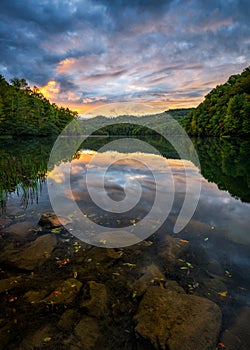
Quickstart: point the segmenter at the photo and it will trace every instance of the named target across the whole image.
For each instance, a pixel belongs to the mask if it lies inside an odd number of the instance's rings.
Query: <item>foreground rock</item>
[[[7,217],[1,216],[0,219],[0,230],[8,226],[12,221],[11,219],[6,216]]]
[[[249,329],[250,321],[250,308],[248,307],[244,307],[239,314],[235,323],[230,329],[225,330],[225,331],[222,336],[222,342],[225,346],[225,349],[230,350],[240,349],[241,350],[248,350],[250,345],[250,327]]]
[[[136,295],[140,296],[145,292],[148,287],[149,286],[154,284],[155,283],[160,284],[165,282],[166,281],[165,277],[162,272],[158,269],[156,265],[152,264],[153,265],[148,266],[143,269],[143,274],[138,280],[137,279],[133,285],[133,289],[136,294]]]
[[[10,290],[19,286],[22,278],[21,276],[16,276],[18,277],[11,277],[7,279],[4,279],[0,280],[0,293],[6,292]]]
[[[22,237],[26,237],[30,234],[30,230],[34,227],[34,222],[30,221],[23,221],[25,222],[16,223],[9,226],[4,230],[6,234],[7,233],[13,233]]]
[[[86,300],[82,301],[80,306],[88,311],[88,315],[98,318],[104,317],[107,312],[107,291],[105,285],[101,283],[96,283],[95,281],[92,281],[88,282],[88,292],[89,298]]]
[[[24,297],[24,300],[32,304],[40,303],[48,293],[46,290],[41,290],[41,289],[39,290],[31,290],[25,293],[23,297]]]
[[[96,320],[88,316],[83,316],[82,318],[76,326],[74,330],[74,335],[70,336],[65,342],[67,349],[74,350],[89,350],[102,349],[102,335],[100,331],[99,326]]]
[[[88,253],[88,259],[91,259],[96,265],[96,263],[105,264],[105,267],[107,263],[109,265],[113,264],[114,260],[116,260],[120,259],[123,254],[124,253],[120,250],[121,251],[115,251],[115,250],[111,248],[107,248],[93,247]]]
[[[44,301],[49,303],[58,304],[68,304],[72,303],[78,294],[82,286],[81,282],[73,278],[69,278],[61,283],[57,288],[57,289],[52,292]]]
[[[71,219],[67,217],[57,216],[56,215],[54,212],[43,213],[38,223],[41,226],[49,229],[59,227],[71,223],[72,221]]]
[[[32,270],[41,265],[49,258],[57,243],[56,237],[51,234],[41,236],[34,241],[26,248],[20,252],[18,252],[12,256],[9,257],[9,261],[13,264],[19,268],[27,270]]]
[[[158,287],[153,286],[148,288],[139,306],[138,314],[134,317],[137,322],[136,330],[141,336],[150,341],[155,348],[163,350],[188,350],[192,349],[199,350],[214,350],[216,347],[217,339],[221,324],[221,312],[218,306],[214,303],[207,299],[198,297],[193,295],[181,294]]]
[[[30,350],[48,348],[46,345],[50,344],[50,349],[53,348],[53,343],[55,336],[55,331],[51,325],[47,325],[34,332],[28,334],[24,339],[17,349],[20,350]]]
[[[57,325],[58,328],[63,331],[69,331],[72,329],[75,322],[75,320],[79,318],[79,316],[78,312],[74,309],[70,309],[66,311],[65,311],[61,317]]]
[[[177,238],[170,236],[166,236],[164,240],[159,244],[158,249],[158,255],[164,266],[167,272],[171,273],[171,272],[175,271],[175,267],[178,263],[178,259],[184,256],[187,251],[189,247],[189,243],[181,243],[179,238]]]

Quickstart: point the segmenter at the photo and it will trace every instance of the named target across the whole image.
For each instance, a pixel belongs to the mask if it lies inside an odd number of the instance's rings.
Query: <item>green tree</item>
[[[250,67],[248,67],[240,74],[231,76],[225,84],[219,85],[208,93],[204,100],[196,109],[191,111],[182,123],[188,133],[195,136],[221,136],[225,135],[240,136],[245,136],[250,134],[250,113],[249,109],[250,93]]]
[[[1,74],[0,77],[0,134],[19,135],[39,135],[44,136],[52,134],[56,134],[61,130],[74,118],[78,116],[77,112],[71,111],[67,108],[59,107],[55,104],[51,104],[39,91],[37,87],[32,90],[25,79],[20,79],[16,77],[10,80],[10,85]]]

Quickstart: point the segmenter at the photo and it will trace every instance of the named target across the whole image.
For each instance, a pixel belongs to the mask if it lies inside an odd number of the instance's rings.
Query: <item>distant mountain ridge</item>
[[[226,83],[218,86],[210,91],[203,102],[199,104],[197,108],[191,110],[187,117],[183,120],[182,124],[189,135],[196,136],[225,136],[250,137],[250,65],[240,74],[230,76],[230,77]]]
[[[93,133],[96,135],[119,136],[144,136],[153,135],[157,133],[154,129],[157,125],[157,129],[161,134],[166,135],[166,133],[170,134],[170,133],[174,134],[178,133],[175,121],[177,121],[181,124],[183,120],[193,108],[183,108],[181,109],[171,109],[161,113],[150,115],[139,116],[127,115],[121,115],[116,117],[110,118],[114,121],[114,125],[109,125],[104,121],[108,118],[105,116],[97,116],[93,118],[82,120],[86,134],[92,134],[91,130],[97,130]],[[140,123],[137,121],[140,120]]]

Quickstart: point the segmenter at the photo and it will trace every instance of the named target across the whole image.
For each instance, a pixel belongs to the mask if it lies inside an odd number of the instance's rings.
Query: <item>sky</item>
[[[237,74],[250,65],[250,0],[244,0],[102,0],[1,0],[0,9],[0,73],[8,80],[14,77],[25,78],[31,87],[37,86],[46,97],[60,106],[68,107],[83,114],[96,107],[118,102],[137,103],[154,107],[155,110],[163,111],[170,108],[193,107],[197,106],[208,92],[217,85],[225,82],[230,75]]]

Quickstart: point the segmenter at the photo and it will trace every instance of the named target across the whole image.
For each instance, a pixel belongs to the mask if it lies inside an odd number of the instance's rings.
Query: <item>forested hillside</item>
[[[0,135],[16,135],[14,136],[24,135],[45,136],[59,133],[73,118],[77,116],[77,112],[70,111],[68,108],[58,107],[55,103],[51,104],[39,91],[36,87],[32,89],[29,87],[25,79],[14,78],[8,83],[2,75],[0,75]]]
[[[190,112],[188,116],[184,119],[183,124],[186,130],[190,135],[197,136],[250,136],[250,67],[248,67],[240,74],[231,76],[225,84],[217,86],[206,96],[204,101],[195,109]]]

